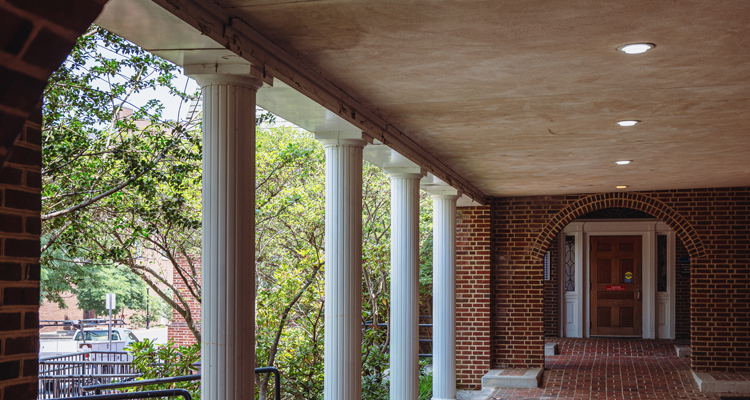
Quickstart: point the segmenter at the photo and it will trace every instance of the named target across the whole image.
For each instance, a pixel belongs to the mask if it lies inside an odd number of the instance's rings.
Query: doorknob
[[[641,301],[641,292],[640,287],[637,292],[637,300],[640,301]]]

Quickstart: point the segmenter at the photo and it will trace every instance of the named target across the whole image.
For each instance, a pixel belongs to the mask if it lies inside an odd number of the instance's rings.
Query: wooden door
[[[641,275],[641,236],[591,236],[591,243],[591,336],[642,336]]]

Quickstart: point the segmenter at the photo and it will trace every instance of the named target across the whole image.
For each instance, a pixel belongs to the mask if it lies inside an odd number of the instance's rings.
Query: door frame
[[[664,338],[675,339],[675,233],[664,223],[657,220],[604,220],[574,221],[564,228],[558,238],[559,259],[560,317],[559,325],[560,337],[590,337],[590,236],[642,236],[642,332],[642,337],[647,339]],[[667,235],[667,292],[657,292],[657,235]],[[565,236],[573,236],[575,240],[575,290],[570,292],[565,290]]]

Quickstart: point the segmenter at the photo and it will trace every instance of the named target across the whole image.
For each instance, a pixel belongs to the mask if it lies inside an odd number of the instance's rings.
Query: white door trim
[[[661,338],[675,339],[675,234],[665,223],[655,220],[602,220],[598,221],[574,221],[563,229],[558,239],[559,256],[560,262],[558,277],[560,281],[560,325],[561,337],[590,337],[590,261],[588,256],[591,236],[634,236],[638,235],[642,237],[642,314],[643,318],[642,337],[650,339]],[[565,243],[565,236],[575,236],[575,291],[570,292],[564,291]],[[659,234],[667,236],[667,292],[657,293],[657,238]]]

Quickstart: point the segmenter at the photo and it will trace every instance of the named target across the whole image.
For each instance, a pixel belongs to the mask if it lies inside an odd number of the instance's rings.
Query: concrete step
[[[717,380],[708,373],[704,372],[697,372],[693,371],[693,375],[695,380],[698,385],[701,392],[708,393],[750,393],[750,381],[739,381]]]
[[[482,387],[486,389],[491,388],[536,388],[540,386],[542,381],[543,371],[541,368],[522,369],[518,368],[516,369],[504,369],[490,370],[482,379]]]
[[[675,346],[676,352],[678,357],[690,357],[691,355],[691,349],[689,346],[676,344]]]
[[[558,343],[545,343],[545,356],[550,356],[559,355],[559,350]]]

